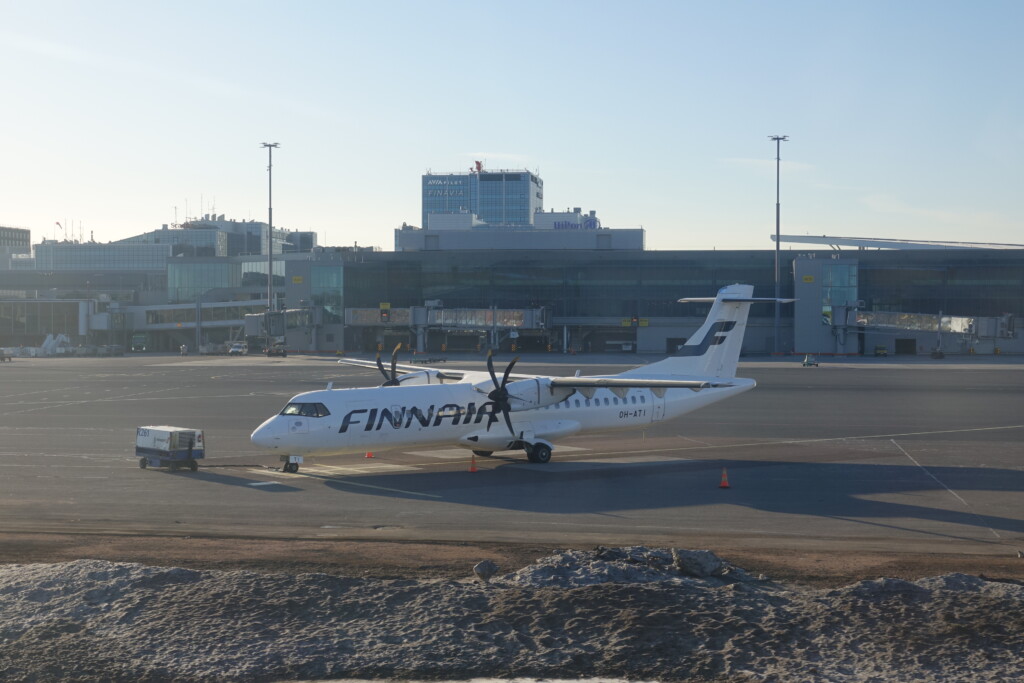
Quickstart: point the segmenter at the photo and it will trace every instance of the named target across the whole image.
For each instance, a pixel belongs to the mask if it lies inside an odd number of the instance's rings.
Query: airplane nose
[[[280,437],[280,425],[276,424],[275,418],[270,418],[260,425],[251,435],[251,442],[259,446],[277,448]]]

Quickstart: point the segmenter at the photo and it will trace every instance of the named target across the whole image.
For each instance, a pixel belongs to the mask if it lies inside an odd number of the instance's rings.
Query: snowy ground
[[[510,574],[500,569],[486,582],[469,571],[465,580],[386,580],[310,574],[292,575],[162,568],[97,560],[0,566],[0,680],[17,681],[266,681],[340,678],[446,680],[482,677],[515,678],[765,681],[1017,681],[1024,664],[1024,586],[956,573],[917,581],[879,579],[828,590],[779,585],[724,562],[706,551],[674,551],[636,547],[559,552]]]

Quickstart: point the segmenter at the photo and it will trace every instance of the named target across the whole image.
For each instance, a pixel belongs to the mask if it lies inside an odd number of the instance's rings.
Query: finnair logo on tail
[[[736,325],[736,321],[720,321],[713,324],[704,339],[697,345],[687,345],[680,348],[676,356],[701,356],[705,354],[711,346],[722,344],[725,340],[728,332],[732,330]]]

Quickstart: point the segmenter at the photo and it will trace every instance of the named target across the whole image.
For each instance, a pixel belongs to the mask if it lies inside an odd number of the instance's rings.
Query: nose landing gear
[[[287,473],[297,473],[299,469],[299,465],[303,462],[303,456],[281,456],[281,459],[284,463],[282,470]]]

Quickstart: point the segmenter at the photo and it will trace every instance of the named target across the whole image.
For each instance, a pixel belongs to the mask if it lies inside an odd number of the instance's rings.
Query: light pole
[[[268,149],[268,312],[273,312],[275,309],[275,305],[273,285],[273,230],[272,197],[272,150],[279,147],[279,143],[269,143],[263,142],[261,146]],[[269,319],[268,322],[268,345],[269,343]]]
[[[769,136],[770,140],[775,140],[777,149],[776,164],[776,212],[775,245],[774,278],[775,282],[774,325],[774,331],[773,354],[779,354],[780,310],[780,191],[780,146],[782,141],[788,141],[788,135]]]

